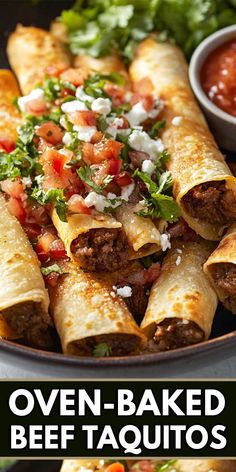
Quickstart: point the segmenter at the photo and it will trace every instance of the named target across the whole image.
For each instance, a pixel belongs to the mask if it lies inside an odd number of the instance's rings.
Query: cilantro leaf
[[[133,177],[134,177],[138,176],[145,184],[149,192],[150,193],[154,193],[159,191],[158,185],[151,179],[150,175],[144,172],[139,171],[139,169],[136,169],[133,175]]]
[[[45,276],[47,276],[51,274],[52,273],[56,273],[60,275],[65,274],[65,273],[61,267],[57,264],[52,264],[51,266],[45,267],[41,267],[41,273]]]
[[[106,343],[102,343],[98,344],[94,347],[93,352],[94,357],[108,357],[112,355],[112,349],[110,345]]]
[[[4,180],[8,178],[13,179],[19,176],[25,177],[33,174],[41,169],[40,164],[33,158],[31,158],[27,151],[23,149],[17,148],[10,153],[0,152],[0,180]]]
[[[151,197],[154,202],[156,213],[157,214],[163,219],[171,223],[176,222],[180,216],[180,210],[175,200],[170,196],[162,194],[152,194]]]
[[[78,174],[81,179],[82,180],[97,193],[100,194],[102,194],[102,187],[99,186],[93,182],[92,177],[92,173],[93,175],[92,169],[88,166],[81,166],[77,171]]]
[[[57,212],[58,215],[61,221],[65,222],[67,221],[67,217],[66,213],[67,207],[66,200],[62,189],[53,189],[46,191],[39,187],[35,187],[32,192],[31,197],[35,199],[36,201],[42,205],[44,205],[48,203],[53,203]]]
[[[166,121],[165,120],[161,120],[154,123],[154,124],[151,129],[148,133],[151,138],[155,138],[158,137],[159,133],[159,130],[165,127],[166,123]]]

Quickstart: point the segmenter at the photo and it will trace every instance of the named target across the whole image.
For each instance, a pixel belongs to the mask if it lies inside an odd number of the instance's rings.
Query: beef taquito
[[[192,93],[188,79],[188,70],[187,63],[181,50],[173,44],[158,42],[150,37],[142,42],[137,49],[136,56],[131,64],[130,73],[133,84],[138,91],[146,79],[146,87],[150,87],[156,97],[160,97],[164,102],[163,118],[167,121],[162,136],[162,140],[170,155],[167,165],[174,180],[173,193],[181,208],[183,217],[194,230],[204,238],[210,240],[219,240],[225,228],[230,226],[236,219],[236,181],[220,152]]]
[[[228,231],[221,241],[218,246],[210,256],[204,265],[204,272],[209,278],[220,299],[224,306],[234,314],[236,314],[236,225],[233,225]]]
[[[101,278],[97,276],[84,272],[71,263],[68,263],[63,267],[65,274],[60,280],[55,288],[49,290],[50,295],[51,309],[56,328],[61,341],[63,352],[67,354],[83,356],[88,356],[93,354],[99,356],[118,356],[138,353],[138,350],[144,347],[146,339],[139,327],[136,324],[123,299],[114,292],[112,285],[105,277]],[[104,345],[105,342],[106,348],[106,353],[96,351],[97,347]]]
[[[208,339],[211,331],[213,320],[217,306],[217,297],[207,277],[203,271],[203,265],[212,251],[212,243],[202,240],[198,242],[186,242],[176,241],[172,243],[172,246],[163,262],[160,276],[153,285],[150,294],[148,305],[141,327],[150,340],[153,337],[157,345],[160,350],[166,350],[173,349],[197,343]]]
[[[34,87],[42,82],[43,79],[48,68],[55,67],[58,71],[62,71],[70,67],[71,61],[71,57],[66,47],[56,38],[48,32],[42,29],[34,27],[25,27],[21,25],[18,25],[15,31],[10,35],[7,46],[7,53],[10,64],[18,79],[22,93],[27,94],[31,92]]]

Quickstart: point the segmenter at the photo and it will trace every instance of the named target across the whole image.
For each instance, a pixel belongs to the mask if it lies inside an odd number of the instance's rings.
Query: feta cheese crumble
[[[88,110],[88,109],[84,102],[83,102],[79,100],[71,100],[73,101],[69,101],[62,104],[61,109],[63,113],[68,113],[78,111],[83,111]]]
[[[163,233],[160,237],[161,247],[163,252],[166,251],[166,250],[171,248],[170,237],[170,235],[165,233]]]
[[[121,189],[121,199],[122,199],[126,201],[128,201],[130,196],[134,190],[135,186],[135,184],[133,181],[132,183],[126,186],[123,186]]]
[[[62,140],[63,144],[65,144],[65,146],[70,146],[72,142],[72,137],[70,132],[66,132],[63,137]]]
[[[128,142],[131,148],[137,151],[145,152],[149,155],[151,159],[155,161],[158,157],[160,153],[164,151],[164,146],[161,140],[162,139],[156,139],[158,140],[151,139],[149,135],[144,131],[137,130],[133,130],[128,139]]]
[[[84,101],[86,101],[92,103],[94,101],[94,97],[91,96],[85,93],[84,88],[81,86],[79,86],[76,91],[76,96],[79,100]]]
[[[179,126],[182,120],[182,117],[181,116],[177,116],[172,119],[172,124],[175,126]]]
[[[126,286],[118,288],[115,286],[112,287],[115,292],[116,290],[117,295],[121,296],[123,298],[128,298],[132,296],[132,288],[130,286]]]
[[[101,98],[101,97],[94,100],[91,107],[93,111],[103,115],[105,116],[109,114],[111,111],[111,100],[108,98]]]
[[[90,192],[85,198],[84,200],[85,204],[87,207],[91,207],[94,206],[97,211],[102,212],[103,212],[106,207],[108,206],[106,198],[102,195],[100,195],[95,192]]]
[[[152,175],[155,170],[155,164],[150,160],[144,160],[142,163],[142,172],[149,173],[147,174]]]
[[[27,112],[27,104],[32,101],[35,100],[44,98],[44,93],[43,89],[39,88],[36,88],[28,95],[18,98],[18,105],[21,111],[23,112]]]
[[[143,106],[142,102],[138,102],[133,106],[129,112],[124,115],[125,117],[129,122],[131,127],[133,127],[139,125],[143,122],[148,118],[148,113]]]
[[[94,126],[82,126],[76,125],[73,127],[74,131],[77,131],[78,135],[78,139],[82,141],[89,142],[90,142],[92,137],[97,130],[98,129]]]

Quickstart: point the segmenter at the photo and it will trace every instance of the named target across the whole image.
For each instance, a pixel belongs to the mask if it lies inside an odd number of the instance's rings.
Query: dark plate
[[[20,460],[22,461],[17,461],[13,464],[5,467],[2,471],[3,472],[33,472],[31,471],[38,472],[59,472],[61,467],[61,461],[51,460]]]
[[[217,376],[217,363],[236,353],[236,316],[232,315],[219,305],[215,319],[212,332],[211,340],[192,347],[188,347],[165,353],[117,358],[107,358],[103,359],[87,357],[80,358],[31,349],[9,341],[1,341],[0,345],[1,359],[9,366],[16,366],[15,376],[22,376],[21,368],[38,376],[42,375],[72,377],[79,375],[87,377],[99,376],[108,377],[130,377],[179,376],[187,374],[194,377],[206,371]],[[0,0],[0,67],[8,67],[6,55],[6,43],[9,32],[13,31],[17,23],[22,23],[26,25],[34,25],[48,28],[51,21],[59,14],[62,9],[70,6],[74,2],[70,0],[42,0],[33,7],[31,0]]]

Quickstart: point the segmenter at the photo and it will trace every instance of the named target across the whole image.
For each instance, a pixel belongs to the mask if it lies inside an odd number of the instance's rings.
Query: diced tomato
[[[52,243],[57,237],[49,232],[46,232],[39,237],[36,247],[35,248],[35,249],[37,253],[45,253],[49,254],[49,251]]]
[[[88,75],[85,71],[79,68],[70,68],[61,73],[60,78],[63,82],[68,82],[76,86],[77,87],[83,84]]]
[[[53,65],[51,65],[49,66],[44,69],[45,75],[48,75],[52,77],[59,77],[60,74],[62,74],[63,70],[61,67]]]
[[[75,125],[84,126],[96,126],[97,122],[97,117],[95,112],[88,110],[84,110],[82,111],[77,111],[69,113],[68,114],[68,118],[71,123]]]
[[[43,252],[39,252],[38,251],[37,256],[39,260],[39,261],[43,263],[48,261],[49,260],[49,256],[48,253]]]
[[[73,194],[68,201],[68,210],[73,213],[87,214],[91,214],[91,209],[87,207],[85,203],[83,198],[79,195],[77,194]]]
[[[82,148],[83,156],[84,161],[88,164],[94,164],[102,162],[108,159],[117,159],[123,146],[123,144],[117,141],[110,139],[105,139],[94,145],[90,143],[85,143]]]
[[[38,237],[41,233],[41,228],[38,224],[32,223],[25,223],[24,225],[24,229],[29,239],[34,239]]]
[[[36,98],[34,99],[33,99],[29,102],[26,104],[26,108],[27,112],[35,115],[39,115],[47,112],[48,110],[47,105],[44,99],[42,98]]]
[[[130,175],[127,171],[124,171],[119,174],[114,176],[114,180],[120,187],[124,186],[129,185],[132,183],[132,179]]]
[[[19,200],[11,196],[7,202],[7,207],[10,213],[17,218],[20,222],[22,225],[24,222],[26,217],[26,213],[21,200]]]
[[[96,131],[93,135],[91,139],[91,143],[94,144],[96,144],[100,142],[104,137],[104,133],[103,133],[100,131]]]
[[[70,183],[70,179],[72,179],[72,170],[69,168],[65,168],[65,166],[70,160],[69,156],[64,153],[61,153],[57,151],[52,149],[47,151],[41,156],[40,161],[42,164],[44,172],[44,177],[43,186],[44,190],[48,190],[51,188],[66,188]]]
[[[10,196],[20,200],[24,195],[24,186],[18,177],[14,180],[8,179],[1,181],[1,188],[3,192]]]
[[[125,468],[124,465],[119,462],[115,462],[109,465],[105,468],[105,472],[125,472]]]
[[[69,96],[74,96],[75,92],[74,94],[74,91],[69,88],[66,88],[66,87],[62,89],[61,92],[61,98],[65,98]]]
[[[153,84],[150,78],[148,77],[146,77],[142,79],[134,84],[134,92],[143,95],[152,94],[153,92]]]
[[[59,126],[54,123],[55,122],[50,121],[43,124],[38,128],[36,132],[37,136],[41,137],[42,138],[49,143],[53,145],[57,145],[61,142],[63,137],[63,133]]]
[[[107,172],[111,175],[114,175],[119,174],[120,171],[122,166],[122,161],[119,159],[110,159],[109,162],[109,172]]]
[[[50,286],[52,287],[56,287],[58,280],[58,279],[60,276],[61,275],[55,272],[53,272],[48,275],[44,277],[45,283]]]
[[[59,259],[68,257],[67,256],[67,255],[64,244],[60,239],[55,239],[55,240],[51,242],[49,249],[50,256],[54,259]]]
[[[0,150],[2,149],[4,151],[8,153],[12,152],[15,148],[15,142],[12,140],[6,137],[2,136],[0,136]]]
[[[139,102],[142,102],[143,106],[144,107],[146,111],[150,111],[153,107],[154,101],[153,97],[150,95],[142,95],[139,93],[132,95],[131,104],[132,106]]]
[[[118,107],[124,103],[124,97],[125,91],[123,87],[119,87],[113,84],[106,84],[104,88],[105,90],[112,99],[112,102],[114,107]]]

